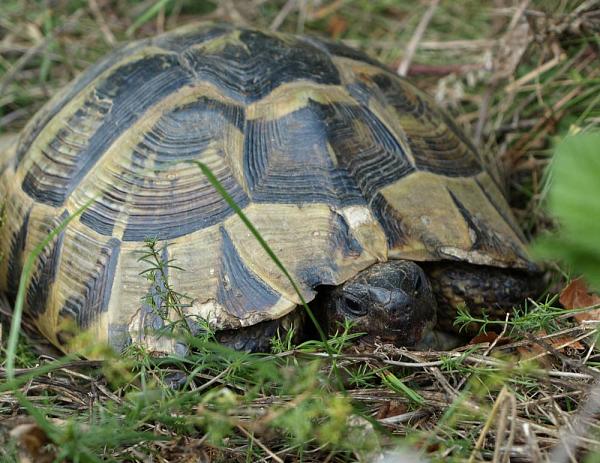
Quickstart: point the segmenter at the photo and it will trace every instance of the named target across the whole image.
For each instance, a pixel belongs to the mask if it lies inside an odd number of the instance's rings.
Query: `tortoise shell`
[[[57,346],[66,343],[69,324],[119,348],[139,337],[148,309],[142,301],[152,288],[140,274],[148,265],[139,259],[145,237],[156,237],[164,246],[163,259],[176,261],[168,276],[173,287],[190,297],[189,314],[205,317],[218,329],[246,326],[285,315],[300,302],[292,287],[239,218],[195,165],[182,161],[199,160],[207,165],[257,228],[298,283],[307,300],[312,300],[319,285],[338,285],[375,262],[403,258],[417,261],[452,260],[503,267],[530,268],[522,238],[496,177],[453,121],[417,88],[358,51],[326,41],[221,25],[197,25],[128,44],[90,68],[40,110],[27,126],[1,168],[0,193],[4,201],[5,219],[0,238],[3,255],[0,270],[0,288],[14,296],[25,258],[63,219],[92,201],[41,254],[27,288],[25,307],[40,329]]]

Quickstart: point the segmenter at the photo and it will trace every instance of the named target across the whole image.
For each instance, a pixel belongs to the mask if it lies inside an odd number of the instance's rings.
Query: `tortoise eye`
[[[353,299],[349,298],[345,298],[345,311],[354,316],[359,317],[366,315],[367,311],[363,304]]]

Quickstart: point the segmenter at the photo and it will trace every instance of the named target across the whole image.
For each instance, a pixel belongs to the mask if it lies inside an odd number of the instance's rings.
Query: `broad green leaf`
[[[548,200],[549,211],[559,220],[559,231],[553,235],[541,238],[534,248],[535,253],[541,257],[560,260],[573,267],[575,271],[584,275],[594,287],[600,288],[600,131],[575,135],[567,138],[558,145],[551,168],[551,182]]]

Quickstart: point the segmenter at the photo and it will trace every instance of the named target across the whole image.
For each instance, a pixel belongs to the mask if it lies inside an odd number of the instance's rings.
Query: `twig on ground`
[[[422,17],[413,34],[408,44],[406,52],[397,70],[397,74],[401,76],[406,76],[414,55],[423,36],[439,4],[439,0],[432,0],[428,8]]]
[[[110,30],[98,5],[97,0],[88,0],[88,4],[91,11],[95,18],[99,28],[100,29],[107,44],[113,47],[116,45],[117,41],[111,30]]]
[[[0,95],[4,94],[6,88],[12,80],[27,64],[32,58],[45,50],[50,44],[53,38],[62,33],[72,28],[77,22],[83,14],[83,9],[79,9],[67,19],[64,24],[56,28],[47,36],[34,47],[28,49],[26,53],[22,55],[0,79]]]
[[[509,394],[505,385],[502,389],[496,399],[481,432],[471,453],[468,463],[472,463],[475,461],[476,457],[483,445],[485,437],[489,431],[499,409],[506,399]],[[510,424],[514,427],[514,421]],[[496,440],[496,446],[498,443]]]
[[[286,4],[281,9],[270,25],[268,30],[274,31],[278,30],[283,23],[287,17],[297,6],[298,0],[287,0]]]
[[[275,461],[279,463],[284,463],[284,461],[272,451],[257,438],[252,434],[246,430],[242,425],[235,426],[247,437],[259,446],[266,453]]]

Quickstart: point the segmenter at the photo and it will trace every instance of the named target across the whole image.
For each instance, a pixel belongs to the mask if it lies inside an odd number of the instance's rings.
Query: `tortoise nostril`
[[[393,292],[390,301],[385,306],[386,310],[390,315],[397,316],[401,314],[409,313],[412,309],[411,305],[412,305],[414,298],[412,294],[399,290]]]
[[[410,313],[412,309],[411,304],[409,303],[403,303],[397,305],[393,307],[391,312],[395,313],[396,314],[403,314]]]

